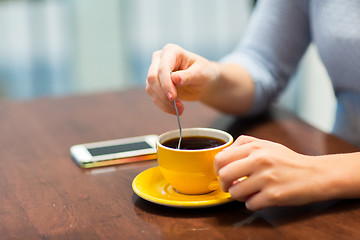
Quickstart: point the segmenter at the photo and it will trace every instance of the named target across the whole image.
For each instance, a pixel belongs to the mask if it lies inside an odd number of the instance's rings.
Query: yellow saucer
[[[172,207],[185,208],[189,208],[208,207],[223,204],[228,202],[233,201],[229,193],[226,193],[218,189],[214,191],[207,194],[197,195],[187,195],[176,192],[174,188],[166,182],[161,173],[159,167],[153,167],[142,172],[136,176],[132,183],[132,187],[135,193],[140,197],[151,202],[158,204]]]

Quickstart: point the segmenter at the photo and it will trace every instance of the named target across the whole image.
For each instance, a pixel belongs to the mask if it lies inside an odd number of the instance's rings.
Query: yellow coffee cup
[[[223,149],[232,144],[233,138],[230,134],[221,130],[209,128],[188,128],[182,130],[182,144],[186,144],[186,140],[190,137],[194,139],[199,139],[199,141],[210,138],[215,139],[219,139],[222,141],[221,145],[208,148],[194,149],[178,149],[175,147],[165,146],[164,143],[166,144],[170,139],[179,138],[179,130],[169,131],[159,136],[156,142],[157,148],[157,159],[160,170],[165,180],[178,192],[184,194],[205,194],[217,189],[219,186],[216,175],[214,171],[214,161],[215,155]]]

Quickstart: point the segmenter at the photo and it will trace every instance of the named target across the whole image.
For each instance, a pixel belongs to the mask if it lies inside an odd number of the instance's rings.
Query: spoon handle
[[[181,149],[180,148],[182,137],[182,131],[181,127],[179,114],[178,111],[176,104],[176,100],[174,100],[174,105],[177,117],[178,124],[179,128],[180,136],[178,144],[177,149]]]

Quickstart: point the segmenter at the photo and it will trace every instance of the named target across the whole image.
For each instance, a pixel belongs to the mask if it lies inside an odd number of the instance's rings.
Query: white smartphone
[[[156,159],[156,145],[155,143],[158,136],[156,135],[147,135],[143,136],[97,142],[81,144],[72,146],[70,150],[71,155],[75,161],[80,167],[87,168],[106,166],[125,163]]]

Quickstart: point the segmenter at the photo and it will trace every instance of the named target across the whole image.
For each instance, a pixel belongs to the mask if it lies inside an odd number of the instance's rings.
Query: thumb
[[[173,83],[176,87],[182,87],[188,85],[191,81],[191,74],[189,70],[189,69],[185,70],[181,70],[174,72],[172,72],[171,77],[171,79]]]

